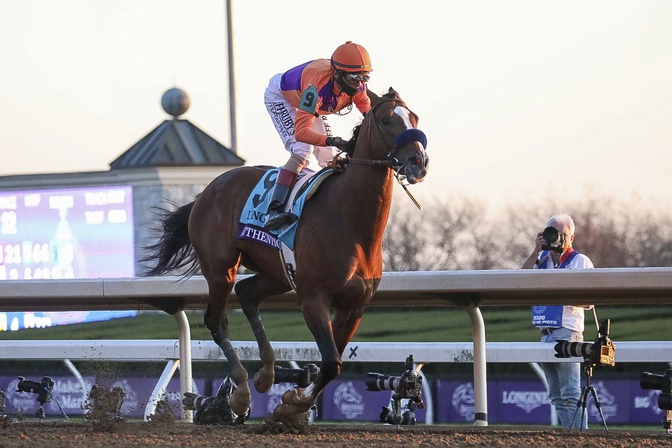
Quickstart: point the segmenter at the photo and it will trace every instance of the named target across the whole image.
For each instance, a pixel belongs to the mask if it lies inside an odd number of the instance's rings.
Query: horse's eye
[[[389,116],[386,116],[381,120],[381,124],[386,125],[390,124],[390,120],[391,121]]]

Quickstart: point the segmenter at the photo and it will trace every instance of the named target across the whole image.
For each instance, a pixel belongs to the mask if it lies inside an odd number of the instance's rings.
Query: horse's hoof
[[[272,371],[269,377],[268,371],[263,368],[255,374],[253,381],[256,390],[260,393],[265,393],[269,391],[274,383],[274,371]]]
[[[295,406],[289,405],[281,402],[274,410],[273,415],[273,421],[282,423],[289,427],[298,427],[307,425],[309,421],[309,412],[305,411],[302,411]]]
[[[282,396],[282,403],[296,408],[298,412],[308,412],[313,403],[312,402],[308,402],[300,396],[303,390],[303,389],[290,389],[285,392]]]
[[[230,405],[233,412],[238,415],[244,415],[249,413],[249,406],[251,401],[251,397],[248,390],[248,393],[241,392],[241,388],[237,388],[233,393],[230,398]]]

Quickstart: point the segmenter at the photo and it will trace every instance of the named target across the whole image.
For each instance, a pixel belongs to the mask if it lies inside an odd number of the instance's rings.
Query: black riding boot
[[[293,223],[299,218],[295,215],[284,210],[290,193],[290,187],[276,183],[274,187],[267,214],[266,221],[264,225],[265,229],[270,230],[274,230]]]

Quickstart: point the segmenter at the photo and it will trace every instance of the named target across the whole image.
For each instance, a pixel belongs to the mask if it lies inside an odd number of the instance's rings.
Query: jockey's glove
[[[348,142],[339,137],[327,137],[326,141],[326,145],[335,147],[342,151],[346,151],[348,144]]]

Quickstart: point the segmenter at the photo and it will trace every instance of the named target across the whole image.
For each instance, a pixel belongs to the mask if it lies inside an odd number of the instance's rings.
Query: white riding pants
[[[282,141],[286,150],[305,159],[307,163],[302,170],[317,171],[326,165],[340,151],[336,148],[316,146],[296,141],[294,131],[296,116],[296,109],[285,99],[280,87],[281,73],[272,77],[264,95],[264,99],[267,110]],[[311,130],[329,136],[333,135],[326,116],[320,115],[314,121]]]

